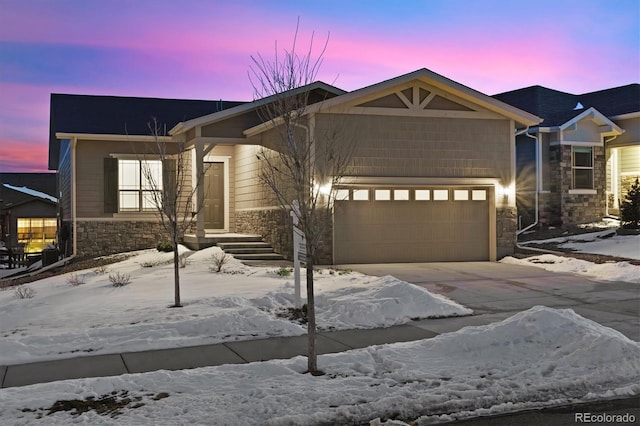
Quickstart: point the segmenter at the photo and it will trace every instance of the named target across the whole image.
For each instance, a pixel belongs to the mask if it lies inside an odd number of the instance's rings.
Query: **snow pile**
[[[471,315],[473,311],[463,307],[447,298],[430,292],[420,287],[414,286],[389,275],[369,282],[365,285],[346,287],[336,291],[319,294],[316,300],[318,311],[317,317],[319,324],[339,329],[356,328],[373,328],[405,323],[415,318],[430,318],[454,316]]]
[[[505,257],[500,261],[505,263],[526,265],[539,267],[549,271],[571,273],[587,276],[598,280],[609,281],[619,281],[633,283],[640,283],[640,266],[631,264],[627,262],[614,262],[599,264],[569,257],[565,257],[547,254],[522,259],[518,259],[510,257]]]
[[[89,270],[48,278],[27,285],[37,291],[34,299],[17,299],[12,290],[0,291],[0,365],[65,358],[88,354],[100,354],[168,348],[279,336],[294,336],[306,333],[306,327],[280,315],[294,306],[294,286],[292,276],[279,276],[274,268],[249,267],[232,258],[223,267],[223,273],[211,273],[212,257],[222,252],[216,247],[193,253],[181,246],[178,253],[188,255],[186,267],[181,269],[181,283],[182,309],[167,309],[173,302],[173,253],[161,253],[155,250],[142,251],[127,259],[108,266],[108,270]],[[317,274],[315,283],[317,324],[321,330],[382,327],[408,322],[413,318],[470,315],[472,311],[443,297],[432,294],[426,290],[391,277],[378,278],[356,273],[343,273],[326,271]],[[117,273],[130,275],[131,284],[114,289],[108,275]],[[71,277],[84,283],[76,286],[70,284]],[[305,286],[302,282],[302,298],[306,297]]]
[[[140,397],[144,405],[125,409],[116,417],[101,416],[91,411],[74,418],[67,412],[58,412],[44,418],[47,425],[78,424],[223,424],[264,425],[361,424],[375,418],[391,418],[423,424],[608,397],[640,395],[640,345],[617,332],[586,319],[569,310],[535,307],[501,322],[479,327],[468,327],[456,332],[421,341],[378,346],[319,357],[319,366],[328,374],[318,377],[302,374],[306,367],[306,358],[205,368],[172,372],[166,371],[106,378],[83,379],[0,390],[0,423],[8,426],[34,422],[38,412],[59,400],[96,397],[127,389],[130,398]],[[156,401],[150,395],[167,392],[169,397]]]

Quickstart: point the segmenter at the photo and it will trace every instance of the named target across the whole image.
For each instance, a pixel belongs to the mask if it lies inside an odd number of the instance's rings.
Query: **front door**
[[[225,211],[224,207],[225,201],[224,186],[224,162],[213,162],[211,163],[206,163],[206,169],[204,182],[206,194],[204,203],[205,229],[224,229],[225,225]]]

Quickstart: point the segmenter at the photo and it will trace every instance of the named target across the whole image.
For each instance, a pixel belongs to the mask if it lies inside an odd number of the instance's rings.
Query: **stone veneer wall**
[[[293,257],[293,233],[292,228],[293,224],[290,216],[278,208],[265,209],[236,210],[235,214],[236,218],[236,232],[243,233],[258,234],[262,236],[264,240],[273,246],[274,250],[290,261]],[[332,228],[329,226],[323,239],[321,247],[318,254],[318,264],[332,264]]]
[[[560,202],[561,220],[562,226],[599,220],[606,214],[606,164],[604,147],[594,147],[594,184],[595,194],[570,194],[569,192],[572,188],[571,145],[562,145],[561,150],[560,173],[560,192],[561,198]]]
[[[594,184],[595,194],[570,194],[573,180],[572,171],[571,145],[555,145],[550,147],[550,177],[549,192],[539,194],[539,223],[543,226],[559,226],[566,227],[570,225],[599,220],[606,214],[606,183],[605,179],[606,167],[604,147],[594,146]]]
[[[272,245],[275,251],[288,259],[292,259],[292,220],[283,211],[278,208],[262,209],[236,210],[235,214],[236,220],[236,232],[240,233],[257,234],[261,235],[265,241]]]
[[[498,260],[514,253],[516,242],[517,220],[517,209],[514,207],[508,207],[504,208],[496,208],[496,243],[497,247],[496,254]]]
[[[82,256],[90,256],[105,255],[154,247],[161,241],[168,240],[160,223],[153,221],[86,221],[77,221],[76,235],[77,241],[77,255]]]

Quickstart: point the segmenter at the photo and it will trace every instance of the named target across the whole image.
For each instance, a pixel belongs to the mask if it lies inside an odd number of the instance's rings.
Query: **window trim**
[[[118,156],[117,200],[118,200],[117,213],[132,214],[145,214],[157,212],[157,207],[145,208],[145,193],[159,192],[162,197],[164,174],[164,166],[161,159],[145,159],[133,158],[126,156],[122,157]],[[122,161],[133,161],[137,162],[138,170],[138,182],[137,189],[123,189],[120,177],[120,173],[122,169]],[[158,163],[160,169],[159,173],[160,179],[155,184],[160,186],[160,188],[154,189],[150,189],[146,188],[147,184],[145,183],[146,179],[143,170],[143,163],[150,162]],[[124,193],[137,193],[137,209],[131,208],[123,208],[121,195]]]
[[[571,145],[571,173],[572,179],[570,193],[596,193],[594,192],[581,192],[584,191],[595,191],[595,169],[594,165],[595,159],[595,151],[593,146],[581,146]],[[585,149],[589,149],[591,156],[591,166],[575,166],[575,160],[576,148]],[[576,177],[575,175],[577,170],[591,170],[591,182],[590,187],[584,188],[576,188]]]

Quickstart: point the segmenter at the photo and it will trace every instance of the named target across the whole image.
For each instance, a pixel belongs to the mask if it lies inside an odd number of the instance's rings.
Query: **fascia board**
[[[317,103],[313,105],[308,109],[307,113],[319,112],[346,103],[354,101],[365,96],[397,86],[415,80],[419,80],[427,84],[483,107],[525,125],[530,126],[537,125],[543,121],[540,117],[514,107],[438,74],[426,69],[421,69],[416,71],[360,89],[345,94],[326,101]]]
[[[194,127],[211,124],[257,108],[274,100],[277,95],[272,95],[267,97],[256,100],[231,108],[214,113],[176,124],[168,133],[172,135],[185,132]],[[320,81],[292,90],[291,92],[292,96],[301,91],[308,91],[320,89],[333,93],[339,96],[347,92],[341,89],[332,86]]]

